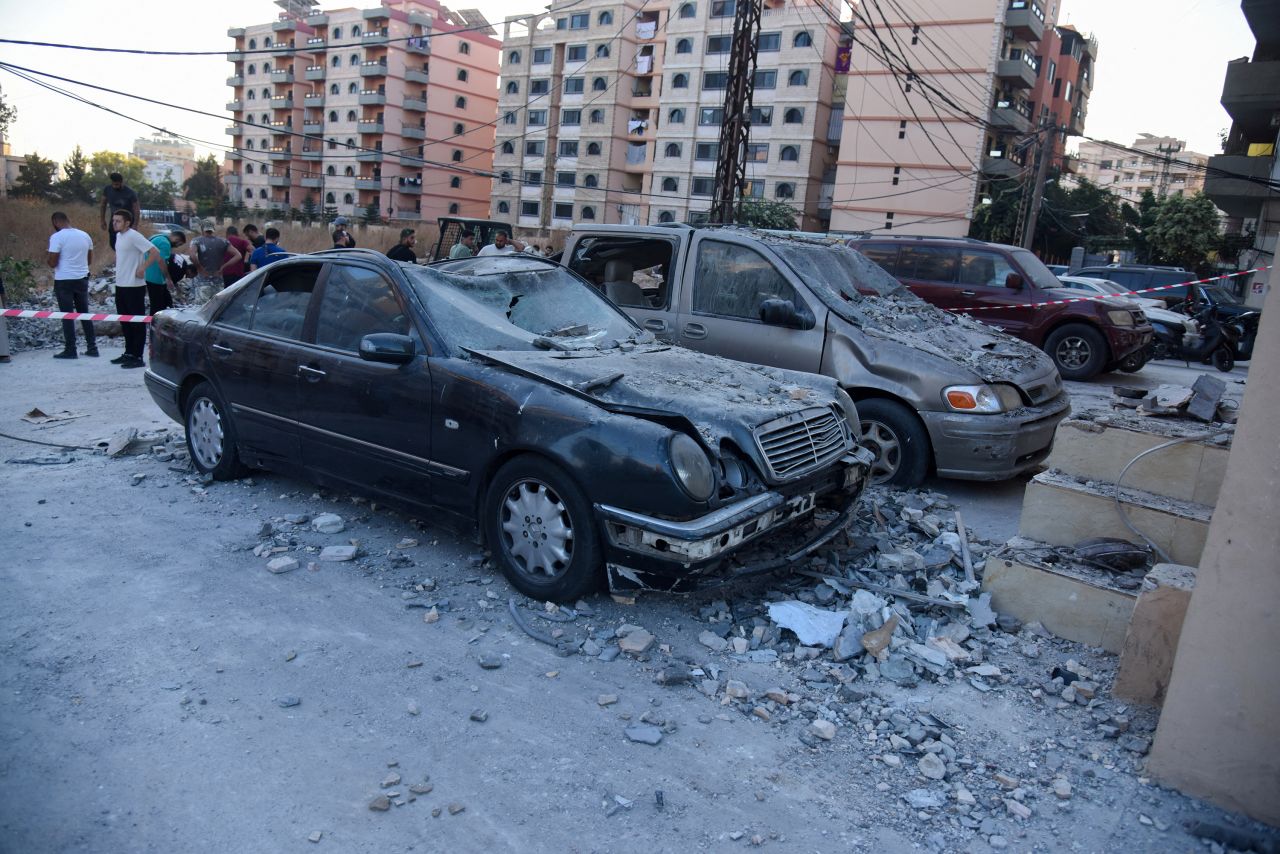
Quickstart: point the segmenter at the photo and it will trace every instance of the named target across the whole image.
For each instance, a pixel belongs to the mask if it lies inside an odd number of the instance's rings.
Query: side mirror
[[[1024,282],[1023,278],[1020,273],[1011,272],[1007,274],[1005,281],[1005,287],[1015,290],[1019,290],[1022,289]]]
[[[799,312],[792,300],[768,299],[762,302],[760,306],[760,318],[763,324],[803,330],[813,329],[816,320],[809,314]]]
[[[415,343],[411,336],[393,333],[375,333],[364,336],[360,341],[359,354],[361,358],[368,361],[395,364],[405,364],[415,356]]]

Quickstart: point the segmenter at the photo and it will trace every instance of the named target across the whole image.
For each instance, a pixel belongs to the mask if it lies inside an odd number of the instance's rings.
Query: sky
[[[1189,150],[1211,155],[1219,152],[1218,134],[1231,123],[1219,102],[1227,60],[1251,55],[1255,41],[1241,14],[1239,0],[1064,0],[1059,20],[1099,39],[1099,54],[1085,130],[1090,137],[1130,144],[1141,132],[1185,138]],[[233,91],[224,83],[234,67],[222,56],[188,57],[129,56],[0,44],[0,61],[157,99],[165,105],[154,105],[69,84],[59,84],[97,103],[193,139],[199,153],[222,152],[229,143],[225,106]],[[196,9],[150,0],[108,5],[96,0],[58,0],[53,6],[2,0],[5,37],[86,45],[158,50],[227,51],[232,47],[226,28],[273,20],[278,9],[270,0],[219,0]],[[101,150],[128,151],[136,137],[150,135],[153,129],[47,91],[0,69],[0,92],[19,112],[9,138],[13,154],[35,153],[62,162],[77,143],[88,153]],[[493,21],[541,7],[493,0],[459,0],[457,8],[478,8]],[[181,111],[182,106],[223,116],[218,118]],[[341,8],[321,1],[321,8]]]

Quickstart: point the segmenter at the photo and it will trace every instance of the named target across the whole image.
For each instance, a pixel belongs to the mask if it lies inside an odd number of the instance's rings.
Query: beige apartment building
[[[1142,133],[1128,147],[1109,142],[1082,141],[1079,145],[1077,157],[1079,164],[1076,177],[1108,189],[1124,200],[1136,204],[1148,189],[1158,197],[1180,194],[1192,195],[1203,190],[1208,156],[1186,150],[1186,141],[1171,137]],[[1138,149],[1141,154],[1124,149]]]
[[[430,220],[445,214],[482,217],[488,214],[496,103],[499,44],[478,12],[454,13],[433,0],[388,0],[373,8],[318,11],[313,0],[277,0],[283,10],[276,21],[228,30],[236,45],[228,57],[236,71],[227,81],[235,93],[227,108],[238,123],[228,129],[236,149],[227,155],[224,180],[230,196],[251,208],[325,208],[353,217],[375,207],[383,220]]]
[[[158,184],[170,179],[179,187],[194,173],[196,157],[194,145],[182,138],[158,132],[149,137],[140,137],[135,139],[131,154],[145,161],[144,175],[151,184]]]
[[[523,232],[543,236],[578,223],[651,224],[705,219],[711,204],[734,13],[734,0],[677,0],[642,3],[629,0],[587,0],[537,18],[509,17],[504,26],[492,217],[514,222]],[[820,205],[823,173],[834,163],[834,150],[828,143],[832,80],[839,38],[838,5],[820,0],[766,0],[763,10],[747,167],[748,191],[752,196],[783,201],[794,207],[800,228],[824,228],[826,211]]]
[[[1026,179],[1032,157],[1033,130],[1038,112],[1030,97],[1041,71],[1040,42],[1057,21],[1057,0],[1043,4],[1037,0],[897,0],[891,3],[861,4],[852,29],[855,43],[851,52],[841,142],[832,203],[831,230],[853,232],[905,229],[915,234],[966,236],[975,207],[999,189],[1001,181]],[[891,70],[875,54],[887,49],[904,58],[919,77],[915,79]]]

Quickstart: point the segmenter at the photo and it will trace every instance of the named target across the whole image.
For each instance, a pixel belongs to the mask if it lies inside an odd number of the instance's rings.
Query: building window
[[[764,181],[759,179],[749,180],[746,190],[744,194],[756,199],[762,199],[764,195]]]
[[[340,40],[343,36],[343,32],[341,27],[335,27],[332,36],[334,40]]]
[[[551,48],[534,48],[532,55],[532,65],[551,63]]]
[[[336,83],[332,83],[329,89],[329,93],[336,96],[340,94],[340,86]]]
[[[784,124],[799,124],[804,122],[804,109],[795,107],[786,110],[784,114]]]
[[[757,36],[757,52],[776,52],[780,50],[781,40],[781,33],[762,33]]]
[[[603,26],[612,25],[614,19],[611,11],[601,11],[598,16],[598,25]]]
[[[360,56],[357,54],[351,54],[349,58],[349,66],[358,66],[360,63]]]
[[[467,104],[467,100],[465,96],[457,96],[455,99],[455,108],[461,110],[466,109]]]
[[[794,198],[795,192],[795,184],[788,182],[779,182],[775,188],[775,197],[779,199],[789,199]]]
[[[573,215],[573,207],[572,203],[558,203],[553,204],[553,218],[571,220]]]
[[[562,111],[561,116],[561,126],[576,126],[581,124],[581,109],[567,109]]]
[[[723,120],[723,108],[711,108],[705,107],[699,109],[699,125],[707,126],[708,125],[721,125]]]
[[[252,164],[245,164],[245,174],[254,174],[254,169]]]
[[[784,162],[791,162],[798,161],[798,147],[790,145],[784,145],[780,151],[780,160]]]
[[[497,206],[498,213],[503,214],[510,214],[510,206],[508,202],[504,201],[500,201]]]
[[[589,206],[584,206],[582,209],[581,218],[584,220],[595,220],[595,211],[593,207]]]
[[[535,201],[521,201],[520,216],[535,217],[539,216],[540,208],[539,202]]]
[[[599,44],[595,50],[595,59],[604,59],[610,57],[610,49],[608,44]]]
[[[808,31],[801,31],[796,33],[793,39],[793,46],[798,48],[801,47],[812,47],[813,43],[812,34]]]
[[[569,29],[585,29],[589,27],[589,13],[577,13],[569,16]]]
[[[668,120],[668,124],[683,124],[685,121],[686,113],[683,108],[674,108],[669,111]]]
[[[455,123],[453,126],[453,133],[456,135],[463,135],[465,132],[465,126],[461,123]]]
[[[589,174],[584,177],[583,185],[587,188],[594,188],[598,187],[598,176],[594,174]]]
[[[590,122],[593,124],[603,123],[604,119],[604,114],[602,109],[593,109],[590,114]]]
[[[470,51],[470,46],[468,42],[462,41],[458,46],[458,52],[465,55],[469,55]]]
[[[529,94],[532,96],[539,96],[548,94],[550,81],[547,79],[544,78],[531,80],[529,84]]]
[[[361,30],[360,25],[357,24],[352,26],[351,33],[352,37],[355,38],[359,37],[361,34]]]
[[[454,162],[461,162],[463,159],[463,151],[456,149],[452,151],[451,160]]]
[[[331,110],[328,117],[330,122],[335,123],[338,121],[338,114],[335,110]]]
[[[532,171],[526,171],[524,177],[524,184],[527,186],[540,186],[542,183],[542,172],[540,171],[530,170]]]
[[[772,123],[772,107],[753,107],[749,114],[751,126],[770,126]]]
[[[754,77],[754,86],[758,89],[772,89],[776,88],[777,70],[756,70]]]
[[[506,155],[510,155],[514,154],[514,146],[512,142],[508,140],[503,142],[501,145],[501,154]]]
[[[515,124],[517,120],[516,112],[512,111],[509,111],[505,113],[504,112],[503,121],[504,124]]]
[[[678,158],[682,156],[682,151],[680,143],[672,142],[665,145],[664,156],[670,158]]]
[[[788,79],[788,86],[807,86],[809,76],[807,70],[798,69],[790,72]]]
[[[271,36],[265,36],[263,42],[264,48],[269,48],[273,46],[273,41]]]
[[[339,68],[341,64],[341,57],[337,55],[334,55],[331,60],[331,66],[335,68]]]
[[[692,181],[691,195],[696,196],[711,196],[713,192],[714,179],[705,177],[695,177]]]
[[[547,110],[529,110],[527,113],[527,124],[530,126],[545,126],[547,123]]]
[[[556,187],[576,187],[576,172],[556,172]]]
[[[460,68],[457,71],[457,80],[461,82],[466,82],[468,79],[468,70]]]
[[[677,40],[675,52],[677,54],[691,54],[692,50],[692,43],[690,39],[684,38]]]
[[[731,51],[732,36],[728,35],[712,35],[707,38],[706,54],[725,54]]]
[[[664,177],[661,183],[661,190],[664,192],[678,192],[678,180],[674,177]]]
[[[673,212],[664,210],[659,213],[658,220],[659,223],[669,223],[674,222],[674,216]]]
[[[587,156],[599,156],[601,152],[601,145],[597,142],[589,142],[587,146]]]
[[[461,189],[461,180],[459,176],[454,176],[450,178],[450,188],[455,189]]]
[[[678,16],[681,19],[688,19],[696,17],[696,4],[686,2],[679,7]]]
[[[733,17],[736,13],[736,4],[735,0],[712,0],[710,7],[710,17],[714,18],[729,17]]]
[[[688,75],[684,73],[678,73],[672,76],[672,87],[675,89],[683,89],[688,88]]]
[[[698,142],[695,147],[695,160],[708,161],[713,161],[718,159],[719,143],[703,142]]]
[[[345,193],[343,196],[343,203],[349,205],[354,204],[354,197],[352,193]]]
[[[579,142],[576,140],[563,140],[559,142],[558,153],[559,157],[571,157],[576,158],[579,153]]]
[[[524,153],[525,157],[541,157],[545,155],[545,141],[541,140],[526,140],[525,144]]]
[[[512,180],[512,175],[510,171],[501,171],[499,177],[500,183],[505,184],[511,184]]]
[[[704,72],[703,77],[702,90],[721,90],[726,88],[728,75],[727,72],[715,71],[717,72]]]
[[[256,65],[251,63],[248,67],[247,70],[248,75],[252,75],[256,74]]]
[[[608,87],[608,83],[606,77],[595,77],[593,80],[592,87],[593,91],[601,92],[606,91]]]
[[[585,78],[579,77],[569,77],[564,79],[564,90],[565,94],[583,94],[585,87]]]
[[[355,82],[351,82],[348,86],[348,94],[355,94],[359,92],[359,85]]]
[[[336,197],[334,193],[329,192],[325,194],[324,200],[326,204],[330,204],[331,205],[336,203]]]
[[[448,212],[450,214],[458,214],[460,211],[460,207],[458,203],[452,203],[449,205]]]
[[[346,120],[349,122],[357,121],[357,113],[353,110],[349,110],[346,116]]]
[[[333,165],[329,165],[326,170],[326,176],[336,176],[336,169]]]
[[[768,149],[769,147],[767,143],[748,143],[746,148],[745,157],[745,162],[768,162]]]
[[[520,65],[522,57],[520,52],[512,50],[508,55],[508,65]]]
[[[587,57],[587,47],[584,43],[580,45],[570,45],[566,47],[566,61],[575,62],[585,61]]]

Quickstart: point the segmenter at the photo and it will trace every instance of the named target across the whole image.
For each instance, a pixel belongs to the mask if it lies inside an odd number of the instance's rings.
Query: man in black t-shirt
[[[417,257],[414,248],[416,238],[414,229],[405,228],[400,231],[400,242],[386,253],[389,258],[393,260],[410,263],[417,263]]]
[[[114,172],[109,175],[110,183],[103,188],[100,210],[101,226],[109,233],[109,244],[114,252],[117,233],[111,226],[108,216],[108,211],[127,210],[132,212],[134,224],[141,224],[141,218],[138,197],[135,191],[125,185],[122,173]]]

